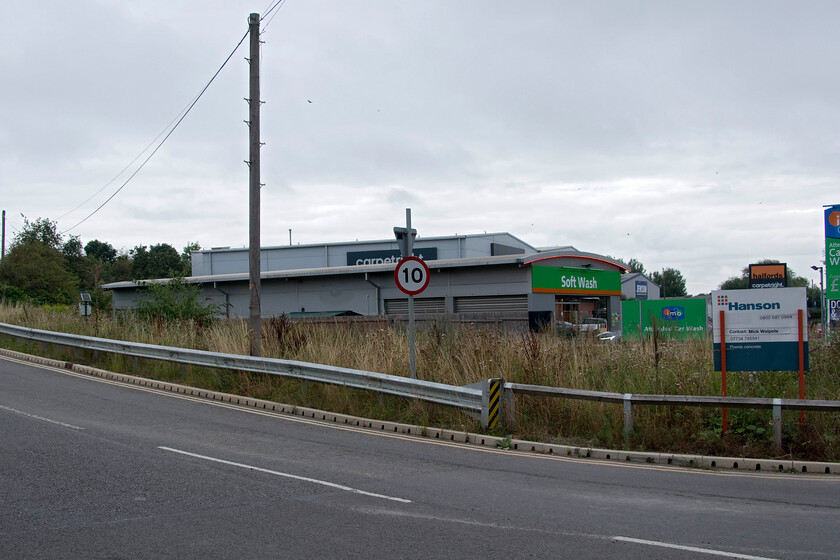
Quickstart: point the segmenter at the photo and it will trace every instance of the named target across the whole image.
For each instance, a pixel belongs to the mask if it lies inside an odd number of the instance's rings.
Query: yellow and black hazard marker
[[[488,379],[487,401],[486,406],[487,415],[486,422],[486,427],[491,429],[497,426],[499,422],[501,411],[501,402],[503,379]]]

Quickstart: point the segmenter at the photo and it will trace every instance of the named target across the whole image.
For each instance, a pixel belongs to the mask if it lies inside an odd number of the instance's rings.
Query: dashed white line
[[[612,540],[659,547],[706,554],[744,560],[775,560],[771,558],[756,556],[710,549],[681,545],[656,541],[617,536],[613,536]]]
[[[347,486],[316,479],[262,468],[250,465],[229,461],[222,459],[197,454],[185,451],[162,446],[159,446],[158,449],[209,461],[274,475],[324,486],[349,492],[368,496],[403,503],[411,503],[411,500],[380,494],[368,492]]]
[[[84,428],[59,421],[27,413],[19,410],[4,406],[0,405],[0,409],[20,415],[37,420],[72,429],[77,430],[84,430]]]

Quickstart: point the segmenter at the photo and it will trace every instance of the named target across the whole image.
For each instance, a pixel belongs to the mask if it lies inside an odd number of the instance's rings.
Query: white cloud
[[[409,206],[421,236],[506,230],[535,245],[566,245],[643,262],[650,271],[672,266],[682,271],[691,292],[708,291],[756,259],[784,260],[799,274],[818,278],[810,269],[823,255],[821,205],[837,202],[840,78],[836,71],[840,44],[833,29],[840,7],[828,1],[797,5],[785,2],[702,3],[457,2],[394,3],[383,1],[287,1],[265,31],[262,51],[263,239],[266,244],[286,244],[290,227],[295,242],[308,243],[389,237]],[[134,158],[199,91],[246,31],[251,6],[244,2],[60,2],[48,0],[33,18],[27,6],[3,5],[0,15],[8,23],[0,37],[0,70],[8,87],[0,89],[0,184],[12,231],[22,223],[19,214],[57,219],[90,197]],[[245,44],[161,150],[112,202],[71,233],[129,248],[138,244],[199,242],[205,246],[243,246],[247,241],[247,72]],[[59,223],[68,228],[103,202],[123,181],[118,181]]]

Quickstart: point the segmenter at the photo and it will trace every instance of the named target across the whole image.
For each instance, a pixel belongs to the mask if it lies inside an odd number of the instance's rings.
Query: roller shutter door
[[[446,313],[445,298],[415,298],[414,303],[415,314],[425,314]],[[408,298],[403,299],[385,299],[385,311],[386,315],[408,315]]]
[[[454,313],[497,312],[528,311],[528,295],[514,295],[512,296],[481,296],[459,297],[454,298]]]

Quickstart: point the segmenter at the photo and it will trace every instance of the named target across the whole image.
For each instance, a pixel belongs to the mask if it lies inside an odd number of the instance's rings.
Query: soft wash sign
[[[835,299],[840,299],[840,205],[829,206],[825,210],[826,263],[826,278],[825,297],[830,300]]]
[[[712,292],[714,343],[714,363],[716,372],[721,370],[721,344],[725,343],[726,371],[799,371],[799,341],[802,336],[804,357],[804,368],[808,369],[806,289],[802,288],[767,288],[759,290],[724,290]],[[802,327],[800,332],[800,310],[802,319]],[[723,323],[720,317],[723,311]]]
[[[573,294],[598,295],[621,295],[621,284],[620,273],[616,271],[562,267],[532,266],[532,290],[536,293]]]

